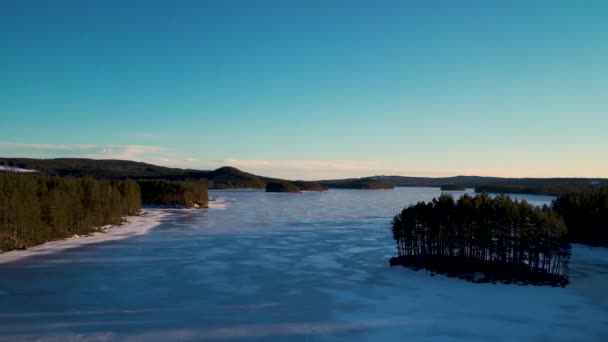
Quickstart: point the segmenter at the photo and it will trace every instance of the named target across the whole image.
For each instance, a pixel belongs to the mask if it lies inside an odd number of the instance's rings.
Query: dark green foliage
[[[266,192],[277,192],[294,193],[298,193],[301,191],[299,187],[294,184],[287,182],[271,182],[266,185]]]
[[[382,189],[394,189],[394,185],[381,181],[369,178],[365,178],[363,179],[357,179],[338,181],[334,182],[330,181],[325,181],[322,183],[330,188],[347,189],[375,190]]]
[[[241,171],[232,167],[223,167],[213,171],[192,170],[163,167],[145,163],[121,160],[99,160],[76,158],[40,159],[16,158],[0,158],[0,165],[13,166],[30,169],[37,170],[44,174],[83,177],[88,176],[101,179],[154,179],[177,180],[206,180],[208,188],[219,189],[264,189],[266,182],[274,179],[261,177]]]
[[[322,184],[317,182],[307,181],[294,181],[290,183],[292,183],[295,185],[303,191],[327,191],[328,187]]]
[[[105,225],[120,223],[123,216],[139,214],[140,208],[140,194],[138,185],[132,180],[101,181],[90,178],[61,177],[25,174],[0,173],[0,250],[6,251],[11,249],[24,248],[53,240],[61,239],[77,234],[88,234]]]
[[[22,158],[0,158],[0,165],[5,164],[39,171],[42,173],[53,175],[83,177],[90,177],[106,179],[147,178],[182,177],[188,177],[186,170],[163,167],[139,162],[120,160],[98,160],[79,158],[36,159]]]
[[[440,189],[442,191],[466,191],[466,187],[462,186],[463,185],[445,184],[447,185],[442,185]]]
[[[474,189],[478,193],[501,193],[524,194],[541,195],[556,196],[568,193],[574,193],[589,192],[599,188],[597,185],[585,184],[543,185],[532,185],[506,184],[504,185],[493,185],[479,186]]]
[[[437,178],[425,177],[381,176],[376,176],[359,179],[372,179],[391,184],[397,187],[440,187],[447,184],[462,186],[466,188],[478,188],[478,192],[511,193],[524,193],[550,195],[555,195],[570,191],[578,191],[595,188],[608,185],[608,179],[564,178],[511,178],[468,176],[442,177]],[[338,179],[336,180],[324,180],[320,182],[331,187],[336,184],[352,181],[356,179]],[[481,188],[487,186],[492,188]],[[499,186],[505,188],[498,189]]]
[[[608,247],[608,187],[596,191],[579,193],[571,193],[559,196],[552,204],[553,209],[562,215],[567,226],[571,242],[588,244],[588,245]]]
[[[374,179],[380,180],[394,185],[397,187],[441,187],[442,185],[449,184],[460,185],[469,188],[474,188],[475,186],[504,181],[510,181],[514,179],[494,177],[468,176],[440,177],[436,178],[432,177],[418,177],[396,176],[375,176]]]
[[[469,277],[475,272],[483,272],[493,280],[546,282],[556,285],[565,285],[570,250],[566,226],[558,215],[547,207],[542,209],[536,208],[523,201],[515,201],[506,196],[491,197],[486,194],[481,194],[474,197],[465,194],[456,202],[450,194],[444,194],[428,203],[421,202],[406,208],[392,220],[393,237],[397,243],[398,255],[391,263],[425,268],[438,272],[461,276]]]
[[[208,193],[205,181],[173,181],[156,179],[158,180],[137,180],[141,191],[141,200],[144,205],[169,206],[186,207],[190,208],[195,207],[207,207],[208,201]]]

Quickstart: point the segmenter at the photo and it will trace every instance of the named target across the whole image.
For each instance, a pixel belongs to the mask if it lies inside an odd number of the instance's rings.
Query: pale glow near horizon
[[[347,178],[355,178],[381,175],[423,177],[445,177],[462,175],[473,176],[487,176],[521,178],[530,177],[538,178],[561,177],[586,178],[608,178],[608,163],[600,158],[588,158],[578,155],[579,159],[556,161],[531,160],[527,162],[530,167],[522,167],[510,162],[507,158],[502,158],[500,163],[491,163],[469,162],[470,167],[464,168],[455,167],[437,160],[425,160],[426,166],[409,167],[405,161],[389,163],[380,161],[365,161],[343,160],[330,161],[322,160],[273,160],[228,158],[217,160],[208,160],[193,157],[182,152],[159,146],[131,145],[73,145],[29,144],[0,141],[0,156],[11,157],[42,158],[42,159],[68,157],[75,158],[110,159],[131,160],[169,167],[210,170],[225,166],[232,166],[247,172],[263,176],[290,179],[313,180]],[[580,173],[580,162],[584,162],[593,166]],[[17,151],[15,156],[8,151]],[[547,167],[554,171],[547,172]]]

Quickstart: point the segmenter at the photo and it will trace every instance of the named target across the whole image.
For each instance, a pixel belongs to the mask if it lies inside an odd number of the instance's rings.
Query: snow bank
[[[213,197],[209,200],[208,204],[208,208],[210,209],[223,210],[227,209],[230,205],[230,200],[229,202],[227,198],[217,196],[219,197]]]
[[[37,170],[24,169],[22,168],[7,166],[0,166],[0,171],[12,172],[21,173],[26,173],[37,172]]]
[[[169,211],[158,209],[148,209],[139,216],[131,216],[126,218],[126,223],[119,225],[102,227],[101,230],[90,235],[83,236],[75,235],[72,237],[62,240],[48,242],[44,244],[32,247],[25,250],[18,250],[0,253],[0,263],[7,263],[16,261],[27,257],[45,255],[53,253],[67,249],[79,247],[84,245],[124,239],[133,236],[145,234],[151,229],[160,224],[162,218],[169,214]]]

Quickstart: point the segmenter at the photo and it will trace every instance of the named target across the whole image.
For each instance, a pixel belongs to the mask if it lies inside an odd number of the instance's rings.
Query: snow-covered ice
[[[0,265],[0,340],[11,341],[29,339],[56,341],[70,340],[185,341],[404,341],[608,341],[608,300],[604,294],[608,284],[608,250],[574,245],[571,266],[571,284],[565,288],[478,284],[387,265],[395,250],[389,227],[390,218],[405,205],[420,200],[428,200],[439,193],[439,189],[398,189],[383,192],[336,190],[318,194],[274,196],[254,191],[212,192],[212,196],[228,196],[231,204],[222,210],[174,211],[148,233],[127,239],[67,250],[40,258],[34,257]]]

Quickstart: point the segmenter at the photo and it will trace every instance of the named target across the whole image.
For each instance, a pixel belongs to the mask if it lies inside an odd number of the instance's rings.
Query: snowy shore
[[[23,250],[17,250],[0,253],[0,264],[13,262],[27,257],[45,255],[72,248],[81,247],[79,246],[123,239],[133,236],[145,234],[151,229],[160,224],[163,217],[167,216],[169,212],[163,209],[145,209],[140,216],[131,216],[126,218],[126,222],[120,225],[108,226],[102,227],[100,231],[89,235],[79,236],[76,235],[67,239],[54,241],[49,242]]]

